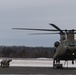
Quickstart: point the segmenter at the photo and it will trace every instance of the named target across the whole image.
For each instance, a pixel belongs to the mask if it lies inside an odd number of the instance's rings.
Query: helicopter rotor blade
[[[64,34],[63,30],[62,30],[54,24],[49,23],[51,24],[50,25],[57,29],[59,31],[63,34]]]
[[[43,31],[57,31],[59,30],[49,29],[40,29],[28,28],[13,28],[11,29],[22,30],[32,30]]]
[[[61,34],[59,33],[31,33],[28,35],[44,35],[55,34]]]

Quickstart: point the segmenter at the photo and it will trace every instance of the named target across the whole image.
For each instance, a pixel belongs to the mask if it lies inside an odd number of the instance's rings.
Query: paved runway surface
[[[65,75],[68,74],[66,75],[70,74],[71,75],[76,74],[76,68],[68,68],[58,69],[54,69],[51,67],[12,67],[8,68],[0,68],[0,74],[40,74],[53,75]]]

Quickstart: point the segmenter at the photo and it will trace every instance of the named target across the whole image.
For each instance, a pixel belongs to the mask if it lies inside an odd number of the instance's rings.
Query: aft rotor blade
[[[13,28],[11,29],[22,30],[32,30],[43,31],[57,31],[59,30],[49,29],[40,29],[28,28]]]
[[[63,34],[65,33],[58,27],[54,24],[49,24],[55,28]]]
[[[61,34],[59,33],[31,33],[28,35],[44,35],[55,34]]]

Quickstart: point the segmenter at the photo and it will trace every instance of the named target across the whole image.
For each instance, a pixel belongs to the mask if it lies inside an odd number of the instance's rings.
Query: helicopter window
[[[76,41],[72,42],[67,41],[66,40],[65,45],[76,45]]]
[[[69,42],[67,41],[66,40],[65,45],[69,45]]]

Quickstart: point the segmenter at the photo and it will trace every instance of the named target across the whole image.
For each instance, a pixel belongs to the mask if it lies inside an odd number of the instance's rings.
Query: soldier
[[[10,59],[3,59],[1,62],[1,67],[4,68],[8,68],[10,64],[9,65],[10,61],[13,61]]]

